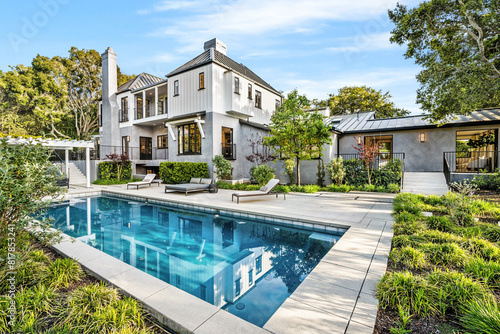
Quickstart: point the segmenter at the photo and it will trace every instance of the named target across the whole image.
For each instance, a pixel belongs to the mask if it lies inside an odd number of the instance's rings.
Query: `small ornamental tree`
[[[232,166],[230,162],[221,155],[216,155],[212,160],[214,171],[217,175],[218,178],[222,180],[230,180],[232,177]]]
[[[110,154],[106,155],[106,159],[112,160],[115,166],[116,166],[116,170],[117,180],[121,180],[122,173],[124,168],[128,165],[130,161],[127,155],[128,154],[121,153],[123,154],[118,154],[112,153],[114,154]]]
[[[271,118],[270,132],[271,136],[264,138],[264,145],[272,147],[275,151],[288,159],[295,159],[297,168],[297,185],[300,185],[300,160],[310,160],[316,157],[322,158],[323,154],[323,145],[332,143],[329,128],[324,123],[323,115],[316,111],[312,111],[308,110],[310,102],[305,95],[299,95],[296,89],[288,94],[287,98],[278,110],[274,112]]]
[[[375,160],[378,155],[379,151],[378,145],[375,142],[372,146],[368,146],[362,143],[357,147],[352,145],[358,152],[358,158],[364,163],[368,178],[368,184],[372,185],[371,184],[371,179],[373,172],[374,165],[373,164]]]

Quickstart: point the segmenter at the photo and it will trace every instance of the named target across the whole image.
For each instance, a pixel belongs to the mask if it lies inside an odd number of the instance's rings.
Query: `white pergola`
[[[6,136],[7,143],[12,145],[27,144],[40,144],[46,147],[56,149],[65,149],[65,160],[66,174],[68,175],[69,154],[69,150],[75,148],[86,148],[86,184],[87,188],[91,188],[90,173],[90,149],[95,147],[93,141],[87,141],[67,140],[55,139],[27,138],[20,137],[16,138],[10,136]]]

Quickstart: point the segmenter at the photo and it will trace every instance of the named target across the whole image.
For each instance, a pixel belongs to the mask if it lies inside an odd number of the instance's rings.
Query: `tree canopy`
[[[416,76],[421,85],[417,93],[417,102],[421,104],[423,109],[429,112],[430,119],[436,122],[443,122],[449,120],[453,114],[467,114],[476,109],[490,107],[498,107],[500,103],[500,0],[428,0],[411,9],[399,3],[394,10],[389,10],[389,17],[396,26],[392,33],[391,42],[407,45],[406,58],[412,58],[424,69]]]
[[[322,115],[317,111],[308,110],[310,102],[305,95],[301,95],[294,89],[287,97],[279,109],[274,112],[271,118],[270,131],[271,136],[264,137],[264,144],[273,148],[276,152],[289,159],[295,159],[297,167],[297,184],[300,185],[300,160],[310,160],[315,157],[323,157],[323,145],[332,143],[328,127],[324,124]]]
[[[30,66],[19,65],[10,67],[10,71],[0,73],[0,105],[4,111],[0,114],[0,132],[19,135],[40,135],[49,134],[57,138],[89,139],[94,134],[98,132],[98,100],[101,95],[101,56],[97,51],[81,49],[73,47],[69,50],[69,57],[62,57],[58,56],[51,58],[39,55],[34,58]],[[125,82],[132,77],[123,74],[118,70],[118,79]]]
[[[405,109],[397,108],[394,103],[389,99],[392,97],[388,92],[384,93],[380,90],[378,91],[370,87],[364,86],[346,86],[339,89],[337,94],[329,94],[330,98],[327,100],[331,115],[341,115],[350,114],[367,111],[375,111],[377,118],[398,117],[406,115],[410,113]]]

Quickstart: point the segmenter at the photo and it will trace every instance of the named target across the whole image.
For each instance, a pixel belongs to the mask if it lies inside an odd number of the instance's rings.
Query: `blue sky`
[[[145,72],[161,77],[202,52],[204,42],[215,37],[226,43],[229,57],[246,65],[274,87],[286,93],[295,88],[310,98],[326,99],[328,95],[347,85],[366,85],[391,94],[396,105],[417,114],[422,113],[415,101],[416,91],[419,86],[414,76],[421,70],[411,59],[404,59],[405,48],[388,42],[393,25],[388,19],[387,10],[395,7],[397,0],[325,0],[303,1],[266,0],[112,1],[42,0],[38,1],[24,0],[19,2],[1,1],[0,6],[2,17],[0,24],[0,70],[7,71],[10,65],[22,64],[29,65],[33,57],[39,54],[50,57],[58,55],[66,56],[71,46],[96,50],[101,53],[110,45],[118,55],[118,64],[125,74],[136,74]],[[420,1],[414,0],[400,1],[412,7]]]

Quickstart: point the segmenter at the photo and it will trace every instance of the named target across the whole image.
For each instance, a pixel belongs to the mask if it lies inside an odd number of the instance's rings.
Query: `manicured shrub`
[[[275,177],[275,169],[265,164],[258,166],[252,166],[250,170],[250,174],[251,176],[252,182],[256,183],[260,185],[264,185],[268,183],[269,181]]]
[[[330,181],[331,181],[333,185],[342,185],[343,182],[346,175],[346,172],[344,168],[344,160],[341,156],[330,161],[326,166],[327,171],[329,172],[330,177]]]
[[[389,258],[399,267],[406,269],[421,269],[427,267],[427,262],[426,255],[421,251],[411,247],[407,246],[402,248],[397,248],[391,251]]]
[[[278,192],[289,193],[290,191],[290,187],[286,185],[277,185],[274,189]]]
[[[400,188],[398,184],[391,183],[387,185],[387,188],[388,192],[393,193],[398,193],[400,190]]]
[[[488,241],[480,238],[463,238],[461,243],[461,247],[469,251],[473,255],[480,257],[487,260],[491,260],[500,261],[500,248]]]
[[[159,173],[163,183],[172,184],[177,184],[183,182],[188,182],[192,177],[197,178],[209,178],[208,163],[181,162],[160,162]]]
[[[137,178],[134,178],[130,179],[123,179],[119,180],[113,179],[98,179],[93,182],[93,184],[100,185],[107,185],[126,184],[132,182],[142,181],[142,179]]]
[[[425,241],[417,235],[410,235],[402,234],[400,235],[394,236],[392,240],[392,244],[394,248],[399,247],[405,247],[409,246],[410,247],[414,247]]]
[[[453,230],[454,224],[447,219],[447,217],[443,216],[444,217],[436,216],[432,216],[430,217],[426,217],[426,223],[429,227],[429,228],[445,232],[450,232]]]
[[[381,167],[377,170],[373,170],[372,183],[378,186],[382,186],[386,187],[390,184],[400,184],[402,175],[402,164],[401,160],[397,159],[390,159],[386,165]]]
[[[231,162],[224,158],[224,156],[220,155],[216,155],[212,160],[214,171],[217,175],[218,178],[222,180],[230,180],[232,177],[232,167]]]
[[[350,191],[351,189],[352,188],[348,185],[340,185],[330,184],[326,189],[327,191],[332,192],[339,192],[346,193]]]
[[[394,235],[412,235],[418,233],[422,231],[425,231],[426,227],[422,222],[416,220],[414,221],[410,221],[404,220],[400,222],[397,222],[393,225]],[[401,213],[398,218],[402,216]]]
[[[445,232],[443,232],[435,230],[430,230],[426,229],[420,232],[419,231],[418,236],[425,240],[425,241],[433,243],[459,243],[462,247],[462,244],[463,238],[453,234]]]
[[[487,334],[500,334],[500,308],[498,302],[494,300],[474,299],[465,304],[461,309],[460,323],[468,333]]]
[[[122,166],[119,166],[119,163],[115,161],[102,161],[98,164],[98,168],[99,178],[103,180],[118,180],[118,174],[120,174],[119,180],[130,180],[132,177],[132,163],[129,159],[129,161],[122,162]]]
[[[376,191],[376,186],[373,184],[366,184],[363,186],[363,190],[368,192],[372,192]]]

